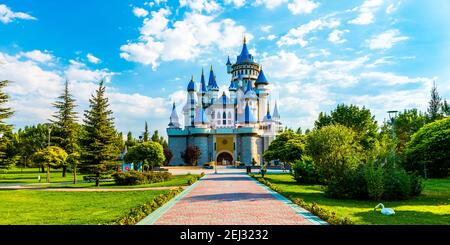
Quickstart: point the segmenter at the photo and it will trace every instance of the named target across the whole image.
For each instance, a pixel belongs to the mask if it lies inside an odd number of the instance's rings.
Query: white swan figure
[[[379,203],[374,209],[375,212],[377,208],[381,207],[381,213],[384,215],[394,215],[395,213],[393,209],[391,208],[385,208],[383,204],[381,203]]]

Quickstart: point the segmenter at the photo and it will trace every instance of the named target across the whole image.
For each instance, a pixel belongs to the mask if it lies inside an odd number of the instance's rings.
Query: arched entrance
[[[218,165],[231,165],[233,162],[233,158],[232,154],[231,154],[227,152],[223,152],[219,154],[218,155],[216,161]]]

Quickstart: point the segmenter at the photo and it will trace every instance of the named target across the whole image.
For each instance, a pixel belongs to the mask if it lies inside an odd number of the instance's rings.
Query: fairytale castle
[[[173,107],[167,132],[169,140],[169,147],[173,154],[170,165],[179,165],[184,163],[181,154],[189,146],[196,146],[202,151],[198,164],[202,165],[209,162],[215,161],[219,164],[231,164],[238,161],[250,166],[253,162],[260,164],[263,160],[263,153],[281,129],[280,117],[276,101],[271,113],[268,88],[269,83],[264,74],[261,65],[255,62],[253,57],[248,51],[246,39],[244,38],[243,48],[234,65],[228,57],[227,72],[232,77],[227,94],[224,90],[221,95],[212,66],[207,84],[203,70],[199,86],[195,83],[193,76],[187,87],[187,101],[182,110],[184,117],[184,128],[180,122],[175,103]]]

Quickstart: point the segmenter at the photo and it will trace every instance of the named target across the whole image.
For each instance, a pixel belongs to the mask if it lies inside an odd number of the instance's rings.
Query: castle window
[[[223,112],[223,117],[221,118],[226,119],[227,118],[226,113],[227,112]]]
[[[232,123],[232,121],[230,120],[228,120],[228,124],[231,125]]]
[[[212,119],[215,119],[215,114],[214,111],[211,115]]]
[[[220,119],[221,118],[220,113],[219,111],[217,114],[217,119]]]
[[[228,119],[231,119],[232,117],[231,112],[228,112]]]
[[[220,125],[221,125],[221,120],[217,120],[217,124]]]

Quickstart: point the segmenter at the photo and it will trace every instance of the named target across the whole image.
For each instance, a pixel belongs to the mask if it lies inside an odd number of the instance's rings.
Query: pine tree
[[[0,140],[0,168],[8,168],[15,162],[10,159],[8,152],[11,145],[10,143],[12,134],[12,126],[7,124],[5,120],[9,118],[14,114],[11,108],[6,106],[7,102],[8,104],[9,96],[3,90],[7,85],[8,87],[9,81],[0,81],[0,135],[1,133]]]
[[[90,101],[90,109],[85,111],[85,119],[84,120],[86,132],[82,140],[82,149],[81,158],[82,160],[81,169],[87,172],[87,173],[95,175],[96,186],[99,186],[99,182],[101,175],[105,173],[114,165],[118,158],[120,151],[117,146],[116,141],[117,135],[115,131],[114,124],[112,116],[113,112],[109,108],[108,98],[106,98],[104,81],[101,81],[99,87],[89,101]]]
[[[433,86],[431,92],[431,98],[430,100],[428,110],[427,108],[428,116],[429,120],[432,122],[443,117],[441,112],[442,106],[442,100],[437,90],[435,83],[433,83]]]
[[[66,80],[64,92],[63,93],[53,105],[57,110],[53,117],[50,121],[55,127],[54,138],[55,144],[65,150],[69,155],[78,154],[77,129],[78,129],[77,118],[77,113],[75,110],[76,107],[75,100],[69,91],[68,85],[68,81]],[[63,177],[67,176],[66,175],[67,165],[65,164],[62,166],[63,170]],[[74,160],[74,180],[76,183],[76,163]]]
[[[143,141],[146,142],[149,140],[149,136],[148,125],[146,121],[145,123],[145,127],[143,137]]]
[[[441,109],[443,114],[447,117],[449,117],[450,115],[450,107],[447,101],[448,100],[444,100],[443,104],[442,102],[442,107]]]

